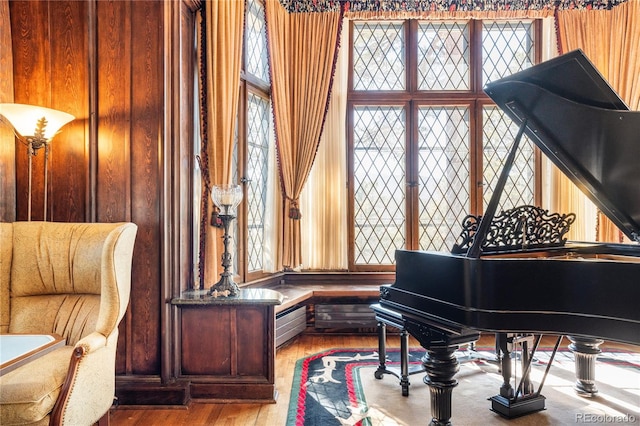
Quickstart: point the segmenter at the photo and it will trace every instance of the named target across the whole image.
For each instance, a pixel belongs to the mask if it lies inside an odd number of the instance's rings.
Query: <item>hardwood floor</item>
[[[291,386],[295,364],[298,359],[331,348],[377,348],[377,337],[373,335],[302,335],[277,350],[276,357],[276,388],[278,392],[277,402],[273,404],[219,404],[191,403],[187,408],[181,407],[164,409],[132,409],[128,407],[120,407],[112,409],[110,420],[111,426],[120,426],[187,425],[192,426],[203,425],[230,426],[269,425],[278,426],[286,423]],[[399,347],[399,339],[389,335],[389,347]],[[411,343],[415,346],[419,346],[416,341]]]
[[[298,359],[330,348],[377,348],[377,337],[373,335],[321,335],[314,334],[300,336],[276,351],[276,388],[279,393],[276,404],[214,404],[193,402],[187,407],[143,409],[134,409],[127,407],[119,407],[111,410],[110,423],[114,426],[127,426],[182,425],[197,426],[201,425],[230,426],[262,426],[266,425],[283,426],[286,422],[291,386],[295,364]],[[640,347],[606,343],[601,348],[619,348],[634,351],[640,351]],[[481,338],[476,344],[480,346],[493,346],[493,334]],[[387,347],[399,347],[399,337],[391,335],[388,338]],[[419,347],[418,342],[411,338],[410,347]]]

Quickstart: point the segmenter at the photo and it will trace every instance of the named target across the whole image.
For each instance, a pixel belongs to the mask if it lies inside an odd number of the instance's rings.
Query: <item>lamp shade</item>
[[[43,136],[46,140],[50,140],[59,130],[63,126],[71,121],[75,118],[73,115],[60,111],[44,107],[23,104],[7,103],[0,103],[0,115],[2,115],[8,120],[20,137],[25,138],[35,136],[39,120],[43,118],[46,120],[46,126],[42,129],[44,133]]]
[[[235,217],[237,207],[242,200],[243,196],[242,186],[238,185],[214,185],[211,191],[213,201],[220,210],[220,214],[227,215],[234,215]]]

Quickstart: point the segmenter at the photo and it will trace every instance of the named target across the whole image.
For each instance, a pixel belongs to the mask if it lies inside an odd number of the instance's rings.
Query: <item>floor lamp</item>
[[[27,146],[28,162],[28,220],[31,221],[32,177],[32,157],[36,155],[37,151],[44,147],[44,212],[43,221],[47,219],[48,166],[48,160],[51,140],[60,128],[75,118],[73,115],[53,109],[31,105],[8,103],[0,103],[0,115],[4,116],[12,126],[18,139]]]

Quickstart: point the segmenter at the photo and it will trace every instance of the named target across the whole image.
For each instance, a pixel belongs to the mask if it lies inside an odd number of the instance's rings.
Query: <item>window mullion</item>
[[[413,95],[417,89],[417,39],[418,20],[409,20],[405,22],[406,43],[405,48],[407,87],[407,92]]]
[[[479,215],[482,211],[482,201],[484,186],[483,167],[482,160],[483,156],[482,135],[483,131],[482,126],[482,102],[476,101],[470,105],[471,111],[470,115],[471,119],[470,128],[471,132],[470,149],[470,173],[469,177],[470,195],[470,205],[471,209],[470,214]]]
[[[417,103],[413,101],[406,103],[405,107],[407,111],[406,154],[406,212],[407,222],[406,227],[407,231],[406,248],[412,250],[419,249],[419,188],[418,165],[418,141],[419,139]]]
[[[237,159],[237,183],[240,183],[246,176],[247,138],[247,133],[246,129],[247,125],[248,105],[247,99],[248,95],[248,90],[246,81],[241,80],[237,119],[237,137],[236,141]],[[247,278],[247,262],[245,256],[239,255],[246,252],[246,236],[244,231],[247,227],[247,208],[246,203],[241,203],[238,207],[238,214],[236,226],[237,231],[237,235],[235,243],[236,247],[236,268],[241,282],[246,282]],[[246,201],[247,193],[246,185],[243,185],[243,197]]]
[[[471,20],[469,25],[470,35],[469,33],[471,46],[470,53],[470,76],[471,90],[474,94],[483,93],[482,86],[482,20]]]

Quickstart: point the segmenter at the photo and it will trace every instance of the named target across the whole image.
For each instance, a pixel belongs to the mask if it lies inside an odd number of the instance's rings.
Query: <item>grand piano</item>
[[[576,362],[576,390],[585,397],[596,394],[595,365],[600,345],[606,339],[640,346],[640,112],[630,111],[581,51],[576,50],[487,85],[484,90],[520,129],[484,214],[465,218],[460,239],[450,253],[442,252],[396,250],[396,282],[381,287],[380,301],[372,307],[379,321],[398,327],[415,337],[426,350],[422,363],[426,373],[424,381],[430,388],[432,425],[451,425],[451,394],[459,364],[455,353],[459,346],[476,341],[481,332],[496,333],[498,354],[502,353],[502,371],[505,381],[498,394],[491,398],[491,409],[508,418],[544,409],[544,397],[528,383],[515,389],[510,385],[511,363],[509,355],[513,342],[523,341],[531,346],[523,353],[523,362],[530,361],[542,335],[567,336]],[[538,207],[524,206],[497,213],[497,206],[521,139],[525,134],[625,234],[631,243],[584,243],[567,241],[565,237],[575,215],[550,213]]]

